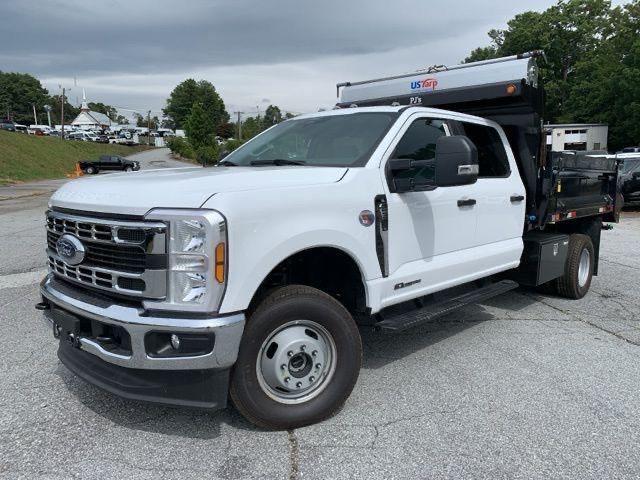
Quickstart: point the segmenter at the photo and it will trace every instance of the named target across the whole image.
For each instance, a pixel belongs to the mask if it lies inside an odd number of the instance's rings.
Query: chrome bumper
[[[89,295],[78,294],[70,295],[55,288],[55,279],[51,273],[40,284],[41,294],[44,300],[74,315],[121,327],[127,331],[131,338],[131,355],[122,355],[107,351],[97,342],[89,338],[79,337],[80,348],[111,364],[134,369],[165,370],[218,369],[228,368],[235,363],[245,322],[244,313],[208,318],[174,318],[150,316],[142,309],[114,304],[102,304]],[[213,351],[205,355],[162,358],[148,357],[145,347],[144,337],[149,331],[181,334],[214,333],[215,339]]]

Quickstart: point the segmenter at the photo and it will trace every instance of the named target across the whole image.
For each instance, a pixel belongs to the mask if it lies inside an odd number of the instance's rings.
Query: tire
[[[362,345],[358,328],[348,311],[337,300],[317,289],[305,286],[294,285],[279,288],[266,297],[250,315],[242,339],[236,364],[232,373],[230,396],[236,408],[250,422],[262,428],[280,430],[297,428],[327,419],[340,409],[353,390],[358,377],[362,361]]]
[[[90,166],[86,168],[85,172],[90,175],[95,174],[97,173],[97,169],[95,167],[91,166]]]
[[[572,234],[569,239],[569,244],[564,275],[557,280],[557,290],[559,295],[571,299],[579,299],[584,297],[589,290],[593,274],[595,256],[593,244],[589,236],[581,234]]]
[[[132,167],[128,166],[126,167],[125,167],[124,171],[127,172],[131,172],[133,170]]]

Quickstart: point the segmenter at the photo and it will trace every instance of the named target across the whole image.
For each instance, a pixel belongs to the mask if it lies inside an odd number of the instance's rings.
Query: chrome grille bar
[[[164,299],[166,295],[167,272],[157,260],[166,254],[166,243],[167,224],[160,222],[139,222],[92,218],[49,211],[47,215],[47,253],[50,270],[57,276],[74,283],[105,291],[138,298],[155,299]],[[86,247],[86,258],[78,265],[68,265],[56,252],[56,241],[64,233],[76,236]],[[158,265],[147,269],[146,265]]]

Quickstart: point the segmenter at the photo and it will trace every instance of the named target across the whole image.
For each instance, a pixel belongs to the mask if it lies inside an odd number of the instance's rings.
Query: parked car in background
[[[96,174],[100,171],[137,171],[141,168],[139,162],[130,160],[120,156],[103,155],[96,161],[83,161],[79,162],[80,167],[86,174]]]
[[[623,196],[625,206],[636,206],[640,205],[640,153],[634,153],[628,154],[624,153],[617,155],[617,158],[622,160],[620,164],[621,186],[621,192]]]
[[[101,134],[99,135],[97,135],[97,139],[95,141],[98,143],[103,143],[108,144],[109,142],[109,138],[107,135]]]
[[[27,126],[20,124],[14,124],[15,131],[17,132],[26,134],[28,129]]]
[[[1,130],[12,131],[16,131],[15,126],[15,125],[12,121],[8,120],[2,120],[4,121],[0,122],[0,128]]]
[[[89,142],[89,141],[96,142],[98,138],[98,136],[90,132],[82,131],[77,131],[69,134],[68,138],[72,140],[84,141]]]
[[[627,147],[623,148],[620,152],[617,153],[640,153],[640,146],[636,146],[634,147]]]
[[[52,128],[47,125],[31,125],[30,124],[29,129],[35,132],[36,131],[40,131],[44,135],[49,135],[52,130]]]

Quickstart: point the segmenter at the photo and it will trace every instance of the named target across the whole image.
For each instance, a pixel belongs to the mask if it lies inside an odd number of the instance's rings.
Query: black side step
[[[436,318],[449,313],[468,304],[474,304],[501,294],[514,289],[520,285],[516,282],[511,280],[502,280],[458,296],[429,304],[421,308],[404,313],[394,315],[386,318],[375,325],[376,328],[391,331],[402,331],[432,320]]]

